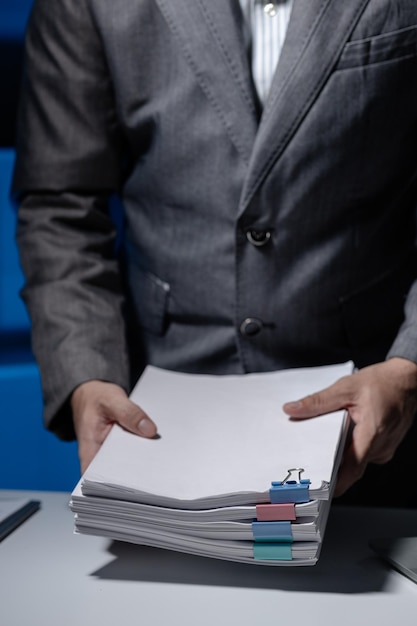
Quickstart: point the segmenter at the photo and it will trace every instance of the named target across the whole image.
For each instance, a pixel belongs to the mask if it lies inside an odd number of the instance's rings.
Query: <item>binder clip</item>
[[[290,521],[281,521],[277,522],[252,522],[252,527],[253,539],[255,542],[268,543],[293,543],[293,537],[291,523]]]
[[[290,561],[293,559],[292,554],[292,544],[288,543],[284,544],[274,543],[253,543],[253,555],[255,561]]]
[[[260,504],[256,505],[256,517],[258,522],[285,521],[296,521],[295,503],[272,504],[268,504]]]
[[[309,486],[312,482],[308,479],[301,479],[301,473],[305,470],[302,468],[293,468],[288,470],[288,474],[283,481],[275,481],[271,483],[271,487],[269,491],[270,497],[270,501],[272,504],[293,503],[302,503],[310,501],[309,492]],[[293,476],[296,472],[298,476],[296,480]]]

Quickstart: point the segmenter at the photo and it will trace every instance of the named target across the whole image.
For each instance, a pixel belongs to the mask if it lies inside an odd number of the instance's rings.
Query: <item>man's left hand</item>
[[[406,359],[396,357],[383,362],[369,366],[339,380],[329,387],[295,402],[290,402],[284,405],[284,411],[294,419],[303,419],[315,417],[342,409],[346,409],[353,424],[352,438],[345,452],[339,472],[335,496],[340,496],[352,485],[362,477],[368,463],[384,464],[390,460],[410,427],[417,409],[417,365]]]

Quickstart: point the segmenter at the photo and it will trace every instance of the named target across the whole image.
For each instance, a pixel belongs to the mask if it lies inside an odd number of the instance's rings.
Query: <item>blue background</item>
[[[79,477],[79,467],[75,442],[62,442],[44,429],[42,421],[42,398],[38,371],[30,349],[30,323],[19,293],[24,281],[19,264],[15,240],[16,215],[9,196],[11,178],[13,167],[17,103],[22,61],[24,32],[32,0],[0,0],[0,488],[72,491]]]

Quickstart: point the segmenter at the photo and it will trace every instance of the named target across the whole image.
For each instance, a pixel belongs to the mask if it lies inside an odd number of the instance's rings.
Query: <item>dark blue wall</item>
[[[30,323],[24,307],[19,296],[19,291],[23,284],[14,237],[16,216],[9,197],[10,181],[13,167],[16,115],[21,69],[24,31],[32,0],[0,0],[0,488],[54,490],[72,490],[79,476],[76,443],[62,443],[44,429],[42,422],[42,401],[39,374],[30,349]]]

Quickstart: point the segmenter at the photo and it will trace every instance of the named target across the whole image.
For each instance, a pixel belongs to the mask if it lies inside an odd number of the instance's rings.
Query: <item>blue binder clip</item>
[[[288,474],[283,481],[276,481],[271,483],[271,487],[269,491],[270,497],[270,502],[274,504],[289,503],[302,503],[310,501],[309,492],[309,486],[312,482],[308,479],[301,479],[301,473],[305,470],[302,468],[293,468],[288,470]],[[298,479],[293,479],[293,473],[298,473]]]
[[[293,543],[293,535],[290,521],[279,521],[277,522],[252,522],[252,526],[253,538],[255,542],[270,543]]]

